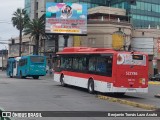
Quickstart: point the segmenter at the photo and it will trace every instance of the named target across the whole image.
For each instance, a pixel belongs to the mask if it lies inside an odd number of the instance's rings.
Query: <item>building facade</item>
[[[126,15],[126,10],[122,9],[100,6],[98,7],[92,8],[88,10],[88,27],[87,25],[88,31],[88,35],[85,37],[81,37],[81,46],[95,47],[114,48],[118,50],[128,50],[129,47],[131,42],[132,34],[132,25],[129,23],[128,18]]]
[[[123,33],[124,38],[121,42],[121,46],[123,46],[125,50],[131,49],[132,50],[145,52],[149,54],[150,66],[149,73],[152,74],[154,73],[153,64],[153,59],[157,59],[157,65],[160,65],[160,51],[157,45],[160,44],[159,26],[160,24],[160,0],[149,1],[151,0],[69,0],[72,2],[87,3],[88,8],[93,8],[88,10],[88,36],[70,36],[68,42],[68,46],[77,46],[100,47],[107,47],[112,48],[116,42],[118,42],[113,39],[116,38],[117,40],[117,33]],[[40,44],[42,43],[41,49],[41,53],[45,52],[49,56],[54,56],[53,53],[55,54],[55,49],[58,45],[58,51],[62,50],[64,46],[64,39],[62,35],[57,36],[59,37],[54,37],[53,35],[50,39],[42,41]],[[69,2],[66,0],[31,0],[31,10],[30,14],[32,19],[41,17],[45,11],[45,2]],[[58,44],[54,41],[58,40]],[[110,6],[108,7],[101,7],[103,6]],[[156,69],[160,70],[158,66]],[[116,9],[120,7],[122,9]]]
[[[69,2],[77,3],[75,2],[82,3],[86,3],[88,7],[88,9],[93,8],[99,6],[108,6],[108,1],[106,0],[71,0]],[[68,2],[68,0],[54,0],[57,2]]]
[[[133,31],[133,35],[131,43],[132,47],[133,50],[136,51],[141,51],[147,53],[148,53],[149,57],[149,74],[155,74],[159,72],[160,72],[160,33],[159,35],[160,31],[159,29],[136,29]]]
[[[25,0],[25,9],[29,17],[31,17],[31,0]]]
[[[6,69],[7,62],[8,56],[8,50],[0,50],[0,68],[3,72],[4,69]]]
[[[113,7],[126,9],[127,11],[128,16],[131,18],[131,21],[134,27],[139,28],[154,28],[159,27],[160,23],[160,0],[110,0],[110,5]]]
[[[35,44],[33,40],[32,42],[32,40],[29,36],[28,34],[27,36],[23,36],[22,39],[21,52],[22,56],[33,54],[33,48],[35,47],[33,47]],[[8,57],[18,57],[19,55],[19,37],[14,38],[10,39],[9,48],[8,53]]]

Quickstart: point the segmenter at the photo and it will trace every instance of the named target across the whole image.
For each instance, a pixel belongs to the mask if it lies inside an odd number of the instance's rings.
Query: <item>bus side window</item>
[[[106,62],[104,61],[106,61],[104,57],[101,57],[97,59],[96,70],[97,72],[106,73]]]
[[[79,63],[78,61],[79,66],[79,70],[86,70],[87,68],[86,62],[86,58],[85,57],[83,58],[79,58]]]
[[[78,58],[73,58],[73,69],[78,70]]]
[[[112,76],[112,58],[107,58],[106,62],[107,74],[108,76]]]
[[[67,69],[68,67],[70,69],[72,66],[72,58],[67,58],[65,65]]]
[[[24,66],[26,63],[26,59],[21,59],[19,62],[19,66]]]
[[[89,59],[89,71],[95,71],[96,65],[96,58],[92,57]]]
[[[65,58],[61,58],[61,66],[59,67],[64,68],[65,66]]]
[[[64,68],[71,68],[72,64],[72,58],[71,58],[63,57],[65,58],[61,58],[61,67]]]

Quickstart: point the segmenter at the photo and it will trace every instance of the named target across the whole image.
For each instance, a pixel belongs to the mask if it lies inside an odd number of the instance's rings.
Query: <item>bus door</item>
[[[15,62],[16,61],[10,61],[10,65],[9,70],[10,68],[9,73],[9,75],[13,77],[13,73]]]
[[[145,88],[149,85],[147,84],[148,78],[148,68],[146,55],[137,55],[127,54],[123,53],[125,54],[118,54],[117,57],[117,61],[116,78],[115,87],[128,88]]]
[[[15,77],[17,73],[17,66],[16,68],[17,64],[17,61],[15,61],[13,65],[13,76]]]
[[[16,59],[15,57],[15,63],[13,67],[13,76],[17,76],[18,75],[17,71],[18,73],[18,67],[19,61],[21,57],[17,57]]]

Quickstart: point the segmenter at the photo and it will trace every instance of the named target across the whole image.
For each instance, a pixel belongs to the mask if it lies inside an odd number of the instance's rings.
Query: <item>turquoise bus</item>
[[[44,56],[35,55],[31,55],[29,56],[25,56],[21,57],[21,59],[19,61],[17,71],[17,76],[21,78],[32,77],[34,78],[32,79],[38,79],[40,75],[41,76],[45,76],[46,74],[46,57]]]
[[[32,55],[28,56],[23,56],[18,58],[18,59],[16,58],[8,59],[7,70],[7,76],[14,77],[26,78],[27,77],[33,77],[33,79],[39,79],[39,76],[45,76],[46,74],[46,57],[44,56],[35,55]]]

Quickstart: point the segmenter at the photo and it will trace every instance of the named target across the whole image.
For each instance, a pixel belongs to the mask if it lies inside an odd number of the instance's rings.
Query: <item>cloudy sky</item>
[[[14,16],[12,15],[17,8],[24,8],[24,1],[26,0],[0,0],[1,4],[0,5],[0,41],[1,43],[2,41],[2,40],[6,40],[10,39],[12,36],[12,38],[17,36],[19,35],[19,31],[15,28],[13,26],[11,22],[11,18]],[[3,45],[0,43],[0,50],[3,49],[4,49],[8,46],[7,45]],[[3,41],[4,42],[6,41]]]

